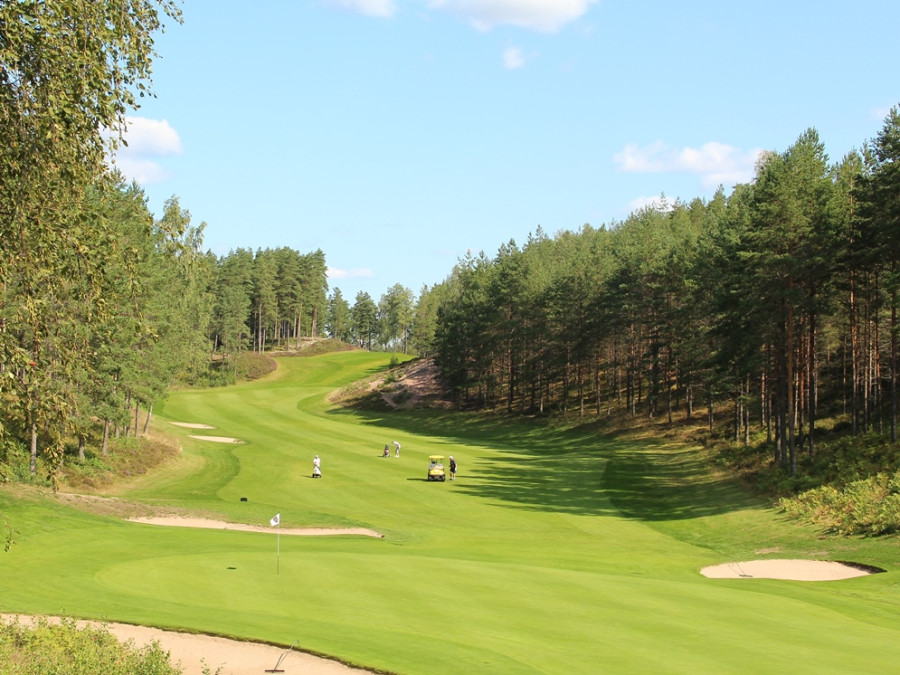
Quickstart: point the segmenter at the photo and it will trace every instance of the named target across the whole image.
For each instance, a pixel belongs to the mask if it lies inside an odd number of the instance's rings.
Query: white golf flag
[[[270,525],[274,527],[279,525],[280,521],[280,513],[277,513],[270,521]]]

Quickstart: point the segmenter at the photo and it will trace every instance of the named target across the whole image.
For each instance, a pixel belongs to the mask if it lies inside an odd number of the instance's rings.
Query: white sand
[[[359,535],[382,538],[382,534],[367,528],[318,528],[314,527],[298,528],[277,528],[267,525],[253,525],[227,522],[202,518],[193,518],[172,516],[164,517],[140,517],[130,518],[129,521],[153,525],[215,529],[256,532],[264,532],[274,534],[278,531],[283,535],[304,536]]]
[[[215,427],[209,425],[196,423],[172,422],[170,423],[177,426],[188,428],[199,429],[214,429]]]
[[[832,581],[868,575],[867,571],[853,566],[831,561],[773,559],[726,563],[703,568],[700,573],[709,578],[719,579],[730,578],[759,578],[804,581]]]
[[[222,443],[240,443],[243,442],[239,439],[228,437],[217,436],[195,435],[191,435],[188,437],[192,438],[206,441]]]

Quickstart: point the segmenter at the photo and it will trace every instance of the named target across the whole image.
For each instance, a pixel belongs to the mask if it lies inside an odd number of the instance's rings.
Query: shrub
[[[826,485],[809,490],[792,497],[786,497],[779,500],[779,505],[787,515],[819,525],[832,532],[844,535],[882,535],[900,531],[900,472],[877,474],[871,477],[850,482],[840,488]]]
[[[239,379],[246,379],[253,380],[272,372],[276,369],[277,365],[275,361],[270,356],[253,352],[243,352],[233,357],[235,370]]]
[[[59,480],[71,488],[88,489],[96,489],[109,484],[118,478],[142,475],[152,468],[178,455],[178,447],[173,444],[168,444],[163,441],[146,437],[136,438],[126,438],[110,439],[108,455],[101,456],[88,452],[84,464],[70,459],[61,466]]]
[[[15,621],[7,623],[0,620],[0,675],[56,675],[63,672],[69,675],[95,675],[100,672],[106,675],[179,675],[181,670],[169,662],[169,654],[155,641],[145,647],[137,648],[132,641],[121,643],[103,627],[78,627],[74,620],[65,619],[58,625],[41,618],[28,626]]]

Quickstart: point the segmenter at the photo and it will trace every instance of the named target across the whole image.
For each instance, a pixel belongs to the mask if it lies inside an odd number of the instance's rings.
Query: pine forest
[[[141,189],[110,168],[107,153],[121,141],[124,116],[149,90],[154,30],[181,17],[175,3],[115,0],[119,13],[85,5],[77,15],[56,16],[37,5],[10,4],[0,7],[3,36],[0,49],[0,467],[27,455],[32,475],[41,457],[53,471],[68,453],[83,457],[86,446],[105,452],[110,437],[136,435],[148,424],[153,406],[171,386],[227,384],[248,373],[247,356],[294,349],[305,339],[327,337],[359,348],[385,350],[433,358],[459,407],[517,414],[703,420],[712,433],[726,422],[730,440],[747,445],[765,441],[774,463],[794,475],[802,457],[814,457],[825,427],[896,440],[900,269],[900,113],[893,107],[875,136],[834,163],[814,127],[802,132],[791,147],[762,155],[752,182],[718,190],[710,199],[671,200],[634,212],[623,220],[547,234],[540,227],[523,243],[503,243],[493,257],[481,252],[460,260],[443,281],[414,292],[396,283],[377,300],[362,292],[351,301],[328,285],[326,252],[239,248],[219,257],[203,247],[204,224],[197,224],[175,196],[154,216]]]

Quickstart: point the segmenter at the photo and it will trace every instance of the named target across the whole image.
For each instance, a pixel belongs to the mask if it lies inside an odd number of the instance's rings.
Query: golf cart
[[[445,481],[445,471],[443,462],[444,457],[440,455],[429,456],[429,467],[427,475],[427,481]]]

